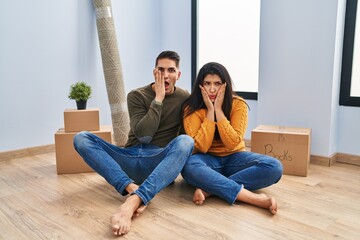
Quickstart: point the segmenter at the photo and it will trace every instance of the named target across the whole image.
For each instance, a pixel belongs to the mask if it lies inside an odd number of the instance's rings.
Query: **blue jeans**
[[[147,205],[150,200],[160,191],[174,181],[181,171],[185,163],[192,152],[194,143],[193,139],[186,135],[181,135],[177,137],[164,147],[160,147],[147,144],[142,144],[126,148],[119,147],[111,144],[91,133],[84,131],[75,135],[74,140],[74,146],[76,150],[83,158],[87,164],[103,177],[122,195],[127,195],[125,188],[131,183],[137,183],[139,187],[133,194],[137,195],[141,198],[144,205]]]
[[[203,190],[208,193],[216,195],[224,199],[231,204],[235,202],[238,194],[243,187],[248,190],[255,190],[267,187],[279,181],[282,175],[283,168],[280,161],[272,157],[251,152],[243,151],[244,152],[239,152],[223,157],[214,156],[210,154],[206,154],[198,153],[191,156],[185,165],[181,173],[186,182],[195,187]]]

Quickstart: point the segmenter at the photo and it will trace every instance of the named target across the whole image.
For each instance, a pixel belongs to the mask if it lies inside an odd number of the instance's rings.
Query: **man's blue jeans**
[[[248,190],[255,190],[267,187],[279,181],[282,175],[283,168],[280,161],[272,157],[251,152],[243,151],[244,152],[239,152],[223,157],[219,157],[208,154],[197,153],[190,157],[184,167],[181,173],[186,182],[195,187],[199,188],[208,193],[216,195],[224,199],[231,204],[235,202],[238,194],[243,187]]]
[[[109,182],[121,195],[127,195],[126,187],[131,183],[135,183],[140,186],[133,194],[137,195],[141,198],[144,205],[147,205],[150,200],[160,191],[174,181],[181,171],[185,163],[192,152],[194,143],[193,139],[186,135],[181,135],[172,140],[169,144],[162,148],[157,146],[146,144],[142,144],[126,148],[119,147],[111,144],[91,133],[84,131],[75,135],[74,140],[74,146],[77,152],[82,156],[86,163]]]

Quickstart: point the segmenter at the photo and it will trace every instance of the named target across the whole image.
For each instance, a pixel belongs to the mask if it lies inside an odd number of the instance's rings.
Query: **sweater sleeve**
[[[199,110],[189,115],[184,118],[184,128],[187,135],[191,136],[194,140],[194,146],[195,150],[201,152],[201,153],[205,153],[208,151],[212,144],[214,136],[215,130],[215,122],[210,120],[205,117],[206,114],[202,114],[198,111],[206,111],[204,110]]]
[[[224,119],[218,122],[217,125],[220,137],[224,145],[228,149],[233,149],[241,143],[244,139],[245,133],[247,126],[248,113],[246,104],[244,101],[236,99],[233,103],[233,106],[230,118],[230,122],[228,119]]]
[[[149,103],[145,101],[148,99],[143,98],[140,93],[135,91],[129,93],[127,97],[128,108],[130,119],[130,123],[131,129],[138,140],[142,143],[150,143],[153,137],[157,131],[160,123],[161,114],[162,110],[162,105],[159,105],[149,99],[148,101],[151,101],[150,106],[148,108]]]

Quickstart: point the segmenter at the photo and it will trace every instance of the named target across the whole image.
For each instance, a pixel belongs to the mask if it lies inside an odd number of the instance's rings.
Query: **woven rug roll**
[[[111,112],[115,144],[119,146],[124,146],[127,140],[130,127],[129,124],[129,118],[127,109],[126,98],[119,52],[117,43],[115,27],[112,12],[111,0],[92,0],[96,11],[96,21],[100,46],[104,74],[105,78],[106,86]]]

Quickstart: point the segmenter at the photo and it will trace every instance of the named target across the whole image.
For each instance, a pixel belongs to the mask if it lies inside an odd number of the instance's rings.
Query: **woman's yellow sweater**
[[[207,109],[200,109],[189,115],[184,118],[184,128],[186,133],[194,139],[195,145],[194,152],[209,153],[216,156],[226,156],[239,151],[245,151],[245,145],[244,138],[248,120],[248,110],[247,105],[244,100],[238,97],[234,97],[230,117],[230,119],[223,119],[217,123],[206,118]],[[214,137],[216,126],[220,136],[219,140],[214,139]]]

